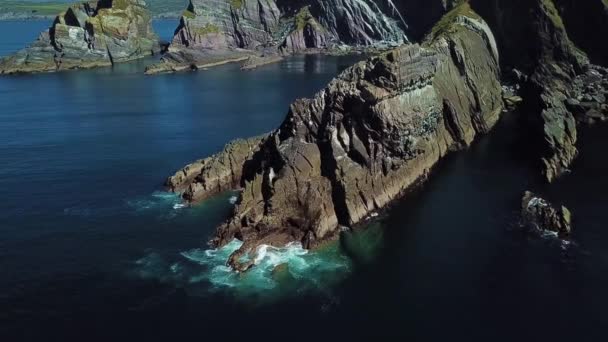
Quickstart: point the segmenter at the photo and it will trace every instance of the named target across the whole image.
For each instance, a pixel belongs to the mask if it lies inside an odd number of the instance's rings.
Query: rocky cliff
[[[503,53],[503,69],[514,72],[521,83],[525,109],[528,114],[528,120],[537,130],[538,134],[530,140],[539,139],[543,173],[548,181],[552,181],[567,171],[577,154],[577,118],[584,122],[604,118],[608,115],[606,77],[605,69],[591,64],[588,55],[601,64],[606,61],[606,45],[597,43],[596,38],[608,29],[606,22],[608,11],[606,2],[602,0],[573,1],[565,0],[471,0],[471,5],[487,20],[497,36],[499,48]]]
[[[273,56],[301,52],[309,50],[327,50],[346,45],[351,47],[360,46],[395,46],[407,41],[407,24],[393,1],[361,0],[218,0],[192,0],[183,15],[167,54],[160,64],[150,69],[149,73],[180,70],[216,64],[219,59],[234,60],[249,56]]]
[[[480,134],[487,132],[496,122],[503,107],[499,77],[499,58],[494,37],[486,23],[464,3],[444,17],[422,45],[405,45],[356,65],[346,70],[313,98],[298,100],[291,107],[283,124],[268,136],[254,140],[232,143],[222,152],[208,160],[194,163],[170,178],[167,183],[174,191],[183,192],[186,200],[203,199],[225,189],[241,187],[242,191],[232,217],[218,229],[213,245],[221,246],[236,238],[245,241],[243,247],[230,257],[229,264],[238,270],[247,270],[252,262],[242,262],[241,257],[262,243],[278,245],[300,240],[308,249],[333,236],[343,227],[352,227],[426,177],[437,162],[452,150],[466,147]]]
[[[30,46],[10,56],[0,59],[0,73],[6,74],[32,72],[46,72],[80,68],[87,68],[111,65],[115,63],[127,61],[150,55],[160,50],[158,40],[151,27],[151,17],[147,10],[145,0],[100,0],[96,2],[88,2],[69,6],[66,11],[58,15],[49,29],[41,34],[37,40]]]

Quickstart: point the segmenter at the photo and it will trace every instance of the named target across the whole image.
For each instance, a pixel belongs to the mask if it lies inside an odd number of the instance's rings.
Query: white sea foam
[[[229,199],[229,203],[233,205],[236,204],[237,200],[238,202],[238,197],[236,196],[231,196]]]
[[[187,208],[187,204],[181,203],[177,203],[173,205],[173,209],[177,210],[180,209]]]
[[[254,259],[255,267],[244,273],[238,273],[226,266],[226,262],[231,254],[243,245],[241,241],[233,240],[224,247],[217,249],[203,249],[199,248],[181,252],[178,259],[174,262],[169,262],[160,257],[158,253],[151,253],[136,262],[138,269],[137,274],[146,278],[154,277],[162,281],[170,281],[191,288],[198,288],[202,287],[208,290],[233,289],[238,293],[249,294],[261,294],[271,290],[286,287],[292,287],[296,290],[311,288],[317,289],[328,286],[332,283],[332,279],[337,279],[350,269],[350,262],[348,258],[336,250],[329,253],[312,252],[304,249],[300,243],[292,243],[282,248],[265,245],[260,246],[247,257]],[[277,266],[282,266],[280,271]]]
[[[183,203],[179,195],[173,193],[157,191],[147,196],[144,196],[132,199],[126,201],[127,206],[137,214],[147,214],[154,213],[164,218],[172,218],[176,216],[176,211],[187,207],[187,205]]]

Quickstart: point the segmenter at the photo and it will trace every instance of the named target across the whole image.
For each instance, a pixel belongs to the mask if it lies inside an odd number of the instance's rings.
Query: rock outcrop
[[[585,112],[594,120],[600,117],[605,104],[601,79],[593,90],[586,90],[586,80],[596,79],[595,73],[602,71],[590,63],[587,53],[594,57],[595,61],[605,61],[606,51],[605,44],[598,44],[594,37],[600,36],[608,27],[605,23],[608,13],[606,2],[602,0],[573,1],[567,0],[470,0],[471,5],[487,20],[497,36],[505,68],[515,68],[525,74],[525,81],[522,85],[522,94],[530,122],[536,128],[541,147],[540,151],[544,177],[551,182],[567,171],[577,154],[577,127],[572,108]],[[590,92],[587,98],[584,92]],[[585,104],[581,106],[584,97]]]
[[[195,162],[188,165],[166,180],[165,184],[171,191],[182,193],[183,198],[191,202],[201,201],[224,191],[240,187],[244,177],[247,162],[259,151],[261,145],[267,139],[267,135],[243,140],[236,140],[227,145],[222,152],[213,156]]]
[[[40,34],[39,38],[30,46],[10,56],[0,59],[0,74],[40,72],[47,72],[71,69],[86,68],[111,65],[115,63],[128,61],[144,57],[160,51],[158,39],[151,27],[151,19],[144,0],[100,0],[96,2],[88,2],[70,6],[66,11],[57,16],[52,25],[48,30]]]
[[[567,238],[571,232],[571,212],[564,206],[557,208],[542,198],[537,196],[531,192],[526,191],[522,199],[522,221],[524,226],[530,229],[534,232],[544,232],[548,231],[556,234],[561,238]]]
[[[351,47],[388,46],[395,46],[407,41],[407,24],[393,1],[355,0],[192,0],[184,13],[168,51],[159,64],[150,68],[147,73],[196,69],[209,64],[208,60],[222,55],[224,59],[234,61],[236,56],[272,56],[289,54],[313,50],[330,50],[346,45]]]
[[[241,263],[241,257],[262,243],[279,245],[291,241],[301,241],[305,247],[311,248],[336,235],[340,226],[354,226],[401,195],[419,181],[425,178],[436,163],[450,151],[467,147],[478,135],[486,132],[496,123],[503,108],[499,78],[499,58],[493,35],[484,21],[472,11],[467,4],[462,4],[447,15],[432,32],[423,45],[405,45],[357,64],[346,70],[313,98],[297,100],[291,107],[283,124],[255,147],[249,143],[237,142],[240,149],[253,152],[244,159],[233,157],[234,144],[212,159],[234,160],[217,164],[219,169],[208,173],[198,164],[181,173],[176,186],[170,186],[175,190],[197,188],[200,195],[191,196],[189,191],[183,192],[186,199],[203,198],[239,183],[242,190],[232,217],[219,228],[212,243],[219,247],[237,238],[246,243],[230,257],[229,264],[237,270],[246,270],[252,263]],[[199,184],[214,184],[210,190]]]

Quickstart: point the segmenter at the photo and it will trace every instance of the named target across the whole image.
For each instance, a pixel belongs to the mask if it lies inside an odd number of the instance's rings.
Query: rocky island
[[[276,131],[265,137],[233,143],[217,156],[191,165],[168,180],[167,184],[175,191],[183,191],[186,199],[199,200],[238,185],[243,188],[232,218],[219,228],[213,244],[220,247],[236,238],[245,241],[243,247],[232,255],[229,264],[241,272],[251,266],[251,262],[241,263],[239,258],[261,244],[281,245],[291,241],[301,241],[308,249],[337,234],[342,226],[351,227],[402,194],[419,180],[423,179],[437,162],[450,151],[468,146],[478,135],[488,132],[496,122],[503,108],[498,52],[495,39],[485,22],[465,4],[448,13],[422,45],[406,45],[360,63],[346,70],[313,98],[298,100],[292,105],[285,121]]]
[[[606,103],[607,70],[595,64],[605,64],[605,47],[598,48],[580,38],[585,29],[578,18],[589,8],[576,7],[566,0],[508,1],[504,0],[434,1],[434,11],[421,13],[415,27],[410,27],[396,10],[390,18],[392,37],[400,39],[398,45],[410,40],[404,32],[430,31],[419,44],[405,44],[355,65],[346,70],[313,98],[297,100],[291,107],[283,124],[266,136],[233,142],[217,155],[191,164],[167,180],[166,185],[189,202],[198,202],[228,189],[241,189],[240,196],[231,218],[217,230],[211,245],[222,246],[236,238],[245,242],[228,260],[229,265],[242,272],[254,264],[241,258],[262,244],[281,245],[298,240],[308,249],[361,222],[425,178],[436,163],[449,152],[469,146],[478,135],[488,132],[497,121],[507,102],[510,106],[519,105],[525,114],[524,121],[538,133],[530,138],[531,146],[539,156],[539,169],[549,183],[565,173],[576,156],[577,124],[600,121],[608,114]],[[216,29],[197,31],[192,24],[209,25],[198,17],[206,11],[191,5],[192,18],[183,19],[168,56],[182,56],[194,47],[238,49],[262,49],[271,46],[294,50],[335,44],[380,41],[388,36],[380,31],[344,35],[328,26],[329,21],[307,3],[304,37],[292,30],[278,30],[287,34],[277,36],[273,33],[282,23],[280,13],[288,13],[278,2],[267,1],[264,11],[249,11],[245,1],[238,1],[242,13],[263,13],[245,31],[223,24]],[[594,20],[600,21],[608,15],[606,2],[597,0],[586,5],[596,9]],[[399,9],[414,5],[414,0],[389,2]],[[294,3],[290,8],[295,14],[303,10]],[[224,10],[235,15],[232,1]],[[290,28],[300,27],[297,14]],[[435,22],[437,11],[445,14]]]
[[[46,72],[107,66],[117,63],[129,61],[151,55],[160,51],[159,41],[151,26],[151,17],[143,0],[98,0],[69,6],[66,11],[57,16],[48,30],[41,33],[38,39],[30,46],[12,55],[0,59],[0,74]]]

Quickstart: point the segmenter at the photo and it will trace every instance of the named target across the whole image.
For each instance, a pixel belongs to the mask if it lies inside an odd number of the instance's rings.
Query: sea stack
[[[159,40],[151,26],[151,16],[147,9],[145,0],[101,0],[72,5],[56,17],[49,29],[41,33],[37,40],[28,47],[10,56],[0,59],[0,74],[51,72],[72,69],[81,69],[112,65],[116,63],[130,61],[154,54],[160,51]]]
[[[306,52],[324,52],[367,47],[381,48],[392,47],[408,41],[406,34],[407,25],[396,7],[389,6],[389,2],[370,0],[307,0],[297,1],[275,0],[191,0],[183,14],[167,53],[158,64],[150,67],[146,73],[168,72],[203,68],[214,65],[251,59],[246,68],[250,69],[257,65],[265,64],[279,60],[284,55]]]
[[[252,140],[233,142],[225,150],[208,161],[194,163],[167,181],[170,188],[183,193],[186,200],[203,199],[221,190],[239,187],[242,191],[231,218],[217,230],[213,245],[222,246],[236,238],[245,242],[230,258],[229,263],[235,270],[245,270],[252,265],[240,263],[239,258],[261,244],[282,245],[291,241],[300,241],[306,248],[313,248],[323,241],[335,237],[342,226],[351,227],[363,221],[372,213],[384,207],[429,174],[434,165],[450,151],[467,147],[481,134],[488,132],[496,123],[503,108],[498,52],[493,34],[483,19],[473,12],[466,2],[447,14],[435,27],[423,44],[405,45],[359,63],[345,70],[313,98],[297,100],[291,107],[283,124],[268,136]]]

